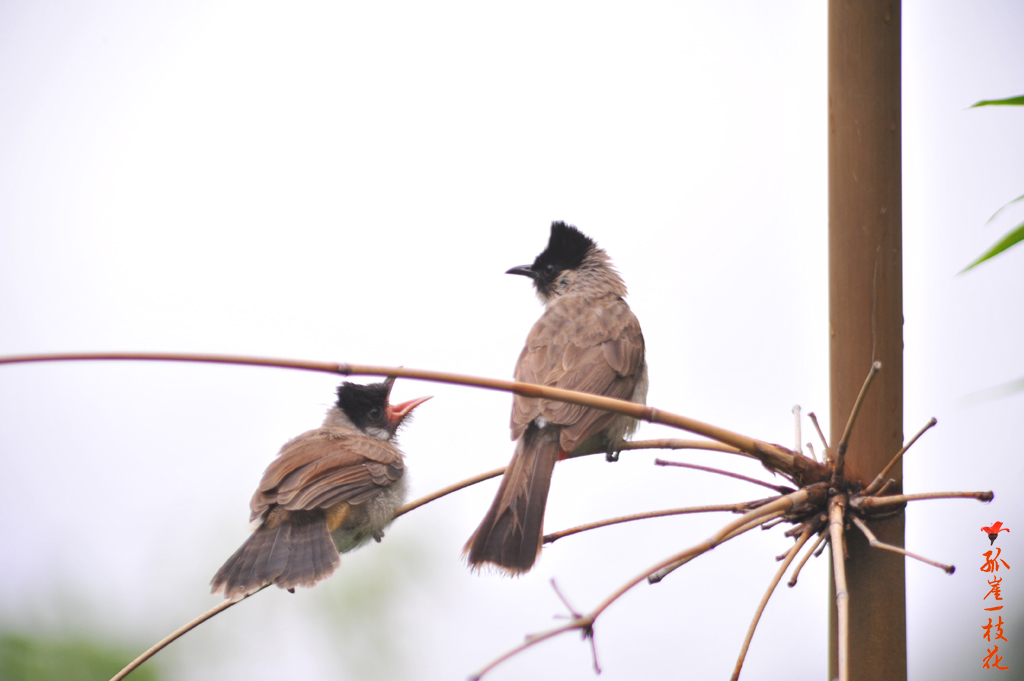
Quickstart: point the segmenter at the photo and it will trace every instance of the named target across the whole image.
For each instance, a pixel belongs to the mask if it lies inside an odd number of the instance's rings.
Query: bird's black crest
[[[337,405],[348,417],[356,427],[363,429],[371,425],[377,425],[386,419],[386,410],[389,392],[387,382],[383,382],[365,385],[345,381],[337,390]]]
[[[581,265],[587,253],[596,246],[595,242],[573,226],[560,221],[552,222],[550,237],[547,247],[535,260],[532,269],[539,274],[543,274],[549,264],[553,266],[548,272],[556,273],[561,271],[575,269]]]

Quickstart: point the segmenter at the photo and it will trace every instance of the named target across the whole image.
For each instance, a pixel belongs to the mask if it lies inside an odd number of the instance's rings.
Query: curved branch
[[[691,449],[718,451],[743,455],[740,451],[720,443],[695,440],[671,439],[655,439],[627,442],[621,442],[622,450],[670,449],[674,450]],[[425,504],[443,497],[454,492],[504,474],[505,466],[466,479],[448,486],[404,505],[395,511],[394,519]],[[607,449],[603,447],[596,447],[589,450],[575,452],[570,458],[576,458],[596,454],[604,454]]]
[[[802,558],[795,569],[787,585],[791,588],[795,586],[797,582],[799,574],[810,557],[821,543],[826,540],[828,534],[824,532],[819,534],[817,539]]]
[[[586,622],[587,618],[577,618],[562,626],[540,634],[527,636],[523,643],[508,651],[489,663],[479,671],[469,677],[470,681],[478,681],[486,674],[503,662],[532,646],[566,632],[578,629],[582,629],[586,632],[592,628],[592,619]]]
[[[152,646],[127,665],[113,677],[110,681],[120,681],[151,657],[171,643],[207,620],[250,597],[266,588],[269,584],[237,600],[225,600],[173,632]]]
[[[423,505],[452,493],[486,480],[501,476],[505,471],[507,467],[501,467],[466,479],[443,488],[425,496],[408,503],[402,506],[395,511],[393,518],[397,518]]]
[[[778,570],[761,600],[750,625],[730,681],[737,681],[739,677],[744,661],[761,616],[769,600],[783,575],[790,565],[799,549],[806,543],[812,533],[811,528],[807,527],[794,545],[787,552],[783,563]]]
[[[606,519],[577,526],[543,536],[543,544],[552,543],[564,537],[594,529],[637,520],[676,515],[726,511],[739,512],[750,509],[747,503],[736,504],[712,505],[671,509],[640,513]]]
[[[666,438],[662,439],[642,440],[621,442],[622,450],[649,449],[660,449],[681,450],[685,449],[715,451],[734,454],[752,458],[751,455],[736,448],[719,442],[703,440],[691,440]],[[606,448],[597,448],[580,454],[576,454],[567,458],[600,453],[605,453]]]
[[[654,463],[658,466],[688,468],[717,474],[737,479],[759,485],[772,490],[780,494],[786,494],[794,491],[792,488],[774,485],[760,480],[743,475],[719,469],[694,464],[656,459]]]
[[[527,397],[548,399],[610,411],[653,423],[658,423],[701,435],[728,445],[757,458],[768,467],[794,475],[805,484],[823,479],[829,474],[825,468],[799,453],[793,453],[784,447],[762,441],[687,417],[644,405],[602,396],[519,382],[470,376],[461,374],[387,366],[321,362],[199,353],[176,353],[104,352],[100,353],[76,353],[46,354],[0,357],[0,364],[80,360],[122,360],[220,363],[297,369],[346,375],[388,376],[468,386],[513,393]]]

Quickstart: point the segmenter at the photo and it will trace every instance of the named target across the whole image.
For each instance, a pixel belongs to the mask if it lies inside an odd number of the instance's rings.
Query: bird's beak
[[[432,396],[426,396],[407,401],[396,405],[388,405],[388,421],[396,425],[396,426],[409,415],[410,412],[416,407],[432,398]]]
[[[521,275],[536,279],[537,273],[533,270],[531,265],[524,265],[511,268],[505,273],[510,274]]]

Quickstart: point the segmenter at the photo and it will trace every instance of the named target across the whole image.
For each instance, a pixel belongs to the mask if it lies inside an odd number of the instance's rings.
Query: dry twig
[[[902,457],[907,450],[929,429],[937,424],[937,421],[933,416],[928,423],[903,447],[899,451],[867,487],[862,494],[867,495],[882,494],[880,488],[892,468]]]
[[[749,503],[700,506],[646,512],[616,517],[604,520],[588,523],[545,535],[542,541],[546,544],[552,543],[562,538],[587,531],[613,525],[637,520],[676,515],[716,512],[744,512],[750,508]]]
[[[769,600],[783,575],[788,568],[799,549],[805,544],[811,535],[811,531],[808,526],[803,532],[798,540],[787,552],[784,556],[785,560],[776,573],[760,602],[750,625],[731,678],[734,681],[738,680],[745,658],[760,618]]]
[[[798,453],[802,451],[802,436],[801,409],[800,405],[795,405],[791,410],[795,418],[795,443],[794,452]]]
[[[764,524],[771,522],[785,515],[785,511],[775,511],[762,517],[756,518],[732,531],[721,540],[720,545],[731,540],[757,527],[763,527]],[[684,558],[662,568],[648,577],[649,584],[655,584],[661,581],[667,576],[676,570],[680,568],[698,556],[699,554]]]
[[[951,492],[923,493],[904,495],[896,495],[883,497],[873,496],[868,497],[862,496],[856,496],[851,501],[851,506],[856,509],[861,510],[880,508],[903,504],[912,501],[921,500],[967,498],[974,499],[987,503],[993,500],[994,496],[993,491],[982,491],[978,492]]]
[[[814,412],[808,412],[808,416],[812,422],[820,438],[824,448],[823,457],[825,462],[830,463],[834,461],[834,459],[830,448]]]
[[[794,587],[797,582],[799,574],[802,569],[816,549],[822,542],[826,540],[827,533],[821,532],[816,540],[809,548],[795,568],[790,580],[787,584],[790,588]]]
[[[810,453],[813,460],[817,462],[818,460],[817,456],[815,453],[813,445],[811,442],[807,442],[805,446]]]
[[[855,402],[842,436],[836,450],[836,457],[832,475],[831,487],[835,490],[840,478],[842,480],[845,463],[845,454],[853,427],[869,388],[875,377],[882,367],[881,362],[875,361],[872,365]]]
[[[872,531],[867,527],[866,523],[855,515],[851,514],[851,518],[854,524],[858,527],[868,540],[870,547],[887,550],[896,553],[913,558],[938,568],[942,569],[948,574],[953,574],[955,570],[955,566],[942,564],[896,546],[879,541]]]
[[[443,488],[406,504],[400,507],[395,511],[394,518],[397,518],[421,506],[454,492],[484,481],[500,476],[504,473],[506,467],[501,467],[466,479]]]
[[[838,681],[849,681],[849,598],[845,570],[845,543],[843,537],[843,529],[846,498],[845,494],[837,494],[829,500],[829,531],[831,540],[838,623]]]
[[[773,485],[769,483],[743,475],[715,468],[687,463],[670,461],[659,459],[655,459],[654,464],[658,466],[673,467],[681,467],[704,471],[730,477],[759,485],[781,494],[787,494],[796,491],[789,487]]]

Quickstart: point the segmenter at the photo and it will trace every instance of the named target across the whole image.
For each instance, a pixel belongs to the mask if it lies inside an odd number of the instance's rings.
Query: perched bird
[[[250,521],[260,520],[260,525],[216,573],[211,582],[212,593],[222,592],[227,599],[238,599],[272,583],[293,592],[295,586],[310,587],[329,576],[340,563],[339,552],[349,552],[372,538],[379,541],[405,497],[404,456],[395,445],[395,433],[414,408],[431,398],[423,397],[395,405],[388,404],[394,377],[380,383],[363,385],[345,382],[337,389],[337,401],[329,410],[321,427],[306,432],[286,443],[265,472],[252,500]]]
[[[510,268],[507,273],[530,277],[546,310],[531,330],[515,368],[515,380],[645,403],[648,383],[644,338],[638,321],[625,301],[627,288],[605,252],[576,228],[561,222],[553,222],[547,247],[531,265]],[[516,395],[513,400],[510,431],[516,447],[490,509],[464,549],[473,568],[490,563],[513,575],[530,571],[541,549],[544,511],[554,464],[574,451],[599,447],[606,450],[609,462],[617,459],[619,443],[636,429],[636,419],[586,407]]]

